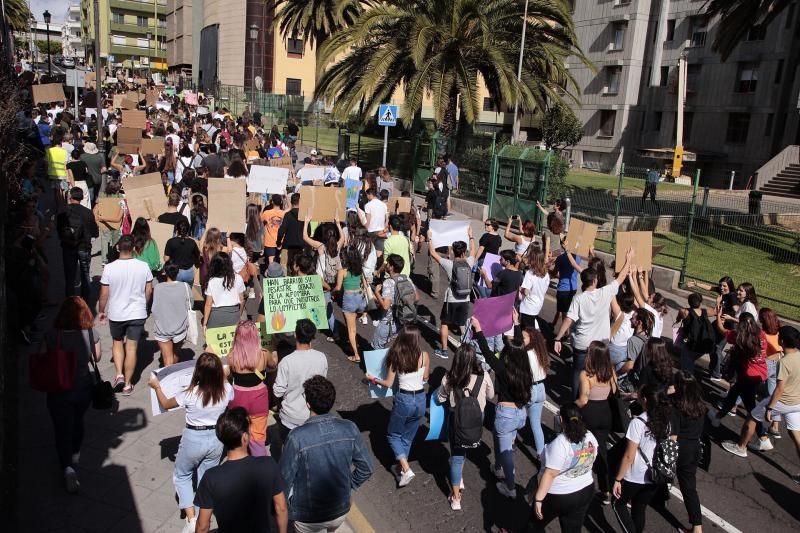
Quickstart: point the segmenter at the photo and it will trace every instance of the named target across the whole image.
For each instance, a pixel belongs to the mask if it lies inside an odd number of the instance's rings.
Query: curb
[[[355,503],[353,502],[344,524],[349,527],[352,532],[357,533],[375,533],[375,529],[374,529]]]

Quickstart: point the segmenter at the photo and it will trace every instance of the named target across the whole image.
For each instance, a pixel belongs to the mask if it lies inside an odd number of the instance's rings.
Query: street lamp
[[[521,79],[526,33],[528,6],[529,2],[526,0],[524,10],[520,49],[517,76],[517,81],[520,85]],[[513,122],[512,129],[512,143],[515,144],[519,142],[520,128],[521,127],[520,120],[518,113],[519,107],[519,101],[520,95],[518,90],[515,101]]]
[[[49,11],[45,10],[43,14],[43,18],[46,25],[47,50],[48,66],[48,76],[52,76],[52,66],[50,44],[49,25],[51,21],[51,15]]]
[[[153,36],[152,32],[148,31],[146,35],[148,42],[148,82],[150,81],[149,80],[151,69],[152,56],[150,56],[150,42]],[[154,46],[157,46],[157,43],[155,43]]]
[[[257,42],[259,34],[259,27],[254,23],[249,26],[249,38],[253,41],[252,50],[252,55],[251,78],[253,90],[253,98],[255,98],[255,64],[256,50]]]

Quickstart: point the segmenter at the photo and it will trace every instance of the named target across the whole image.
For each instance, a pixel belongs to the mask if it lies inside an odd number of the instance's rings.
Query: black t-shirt
[[[208,177],[216,177],[220,178],[224,177],[224,160],[220,155],[215,153],[216,154],[210,154],[205,158],[199,167],[207,169]]]
[[[502,244],[502,238],[499,234],[494,234],[484,233],[481,237],[479,241],[479,246],[483,246],[484,250],[482,254],[479,259],[485,258],[486,253],[489,253],[497,255]]]
[[[297,136],[299,131],[299,127],[295,124],[291,123],[287,125],[287,129],[290,135],[293,136]]]
[[[277,530],[273,525],[273,497],[284,491],[284,483],[281,477],[279,468],[273,458],[248,456],[242,459],[226,462],[207,471],[201,480],[193,503],[202,509],[213,509],[220,533],[257,532],[268,532]]]
[[[518,291],[522,283],[524,276],[523,272],[516,270],[503,269],[495,275],[492,281],[492,287],[491,296],[501,296]]]
[[[174,227],[181,218],[186,218],[183,213],[177,212],[166,212],[158,215],[158,222],[171,225]],[[184,213],[188,215],[188,207],[184,206]]]
[[[68,170],[72,171],[73,177],[75,181],[87,181],[89,177],[87,165],[83,161],[79,160],[73,160],[66,165]]]
[[[697,418],[691,418],[680,412],[677,408],[673,408],[672,418],[671,422],[672,426],[672,433],[677,435],[680,440],[699,440],[702,435],[704,427],[705,417],[701,416]]]
[[[192,267],[199,262],[200,254],[199,248],[193,239],[187,238],[174,237],[167,241],[164,255],[169,257],[171,261],[175,262],[182,271]]]

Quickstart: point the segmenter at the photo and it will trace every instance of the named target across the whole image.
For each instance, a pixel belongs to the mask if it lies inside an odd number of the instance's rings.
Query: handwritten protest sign
[[[464,242],[469,246],[469,237],[468,233],[469,221],[460,221],[430,220],[430,228],[432,236],[432,241],[434,248],[445,247],[451,246],[453,242],[460,241]]]
[[[208,220],[207,227],[215,227],[224,232],[242,232],[245,228],[246,179],[210,179],[208,183]]]
[[[326,305],[322,290],[321,278],[317,275],[276,278],[264,278],[263,283],[264,303],[266,322],[266,332],[271,333],[293,332],[297,321],[306,318],[311,320],[319,328],[327,327]]]
[[[505,295],[486,298],[480,298],[475,301],[473,312],[473,316],[480,322],[483,333],[487,338],[496,335],[498,335],[510,330],[513,326],[512,311],[516,297],[516,291]]]
[[[220,357],[226,356],[232,348],[236,329],[237,326],[232,326],[213,328],[208,328],[206,331],[206,342],[208,350]]]
[[[149,220],[155,220],[160,213],[164,210],[166,203],[163,185],[160,173],[156,172],[138,176],[130,176],[124,180],[125,195],[132,220],[136,220],[137,217],[142,217]]]
[[[356,209],[358,206],[358,202],[359,194],[361,187],[361,181],[357,179],[345,179],[346,201],[346,209]]]
[[[366,370],[368,373],[381,379],[386,379],[387,371],[384,362],[389,349],[380,349],[382,350],[364,351],[364,358]],[[369,383],[370,398],[381,398],[394,396],[392,388],[387,388],[373,383]]]
[[[300,189],[299,217],[303,220],[307,218],[319,222],[325,222],[334,221],[337,216],[340,220],[344,219],[346,212],[346,190],[339,187],[319,187],[307,186]]]
[[[648,271],[652,268],[652,258],[653,254],[652,237],[652,232],[648,231],[635,231],[633,232],[618,232],[616,244],[615,271],[619,271],[624,265],[627,252],[632,247],[634,251],[634,256],[631,262],[641,269]]]
[[[289,173],[288,169],[257,165],[252,165],[247,180],[247,193],[286,194],[286,189]]]
[[[188,105],[198,105],[198,96],[196,93],[189,91],[185,91],[184,94],[185,103]]]
[[[168,366],[152,372],[158,380],[163,394],[168,398],[172,398],[182,392],[190,385],[196,362],[197,361],[193,359]],[[150,394],[151,412],[154,417],[167,411],[162,408],[159,403],[154,389],[150,389]],[[169,411],[180,408],[176,407]]]
[[[599,227],[595,224],[589,223],[573,217],[570,221],[570,225],[568,233],[564,243],[565,249],[572,254],[584,257],[588,257],[590,248],[592,247]]]
[[[259,330],[261,342],[261,350],[272,351],[275,349],[274,337],[267,332],[266,322],[258,322],[257,325]]]
[[[270,166],[274,167],[285,168],[291,171],[294,171],[294,166],[293,166],[291,157],[283,157],[279,158],[270,159],[269,162]]]
[[[305,165],[301,169],[297,171],[297,177],[301,183],[315,182],[314,181],[322,180],[324,176],[324,168],[319,166]]]
[[[159,101],[154,105],[156,106],[158,110],[167,111],[167,112],[171,110],[172,105],[170,102],[166,101]]]
[[[32,85],[31,87],[35,104],[57,102],[64,101],[66,98],[63,90],[63,86],[59,83],[52,83],[50,84],[46,84]]]
[[[412,199],[404,197],[390,197],[387,202],[388,208],[388,212],[390,215],[395,214],[402,214],[411,212],[412,203]]]

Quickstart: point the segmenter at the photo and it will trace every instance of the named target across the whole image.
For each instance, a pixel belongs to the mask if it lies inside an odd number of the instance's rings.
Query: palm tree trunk
[[[439,126],[439,139],[437,143],[437,157],[445,157],[453,147],[454,136],[456,131],[457,121],[457,91],[453,90],[449,96],[447,107],[444,114],[442,122]]]

